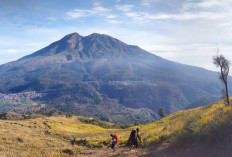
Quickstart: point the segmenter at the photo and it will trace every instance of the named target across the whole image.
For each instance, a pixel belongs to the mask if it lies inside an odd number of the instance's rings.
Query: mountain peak
[[[105,37],[103,36],[108,37],[113,38],[109,36],[109,35],[97,33],[93,33],[87,36],[92,37]]]
[[[119,42],[124,44],[126,44],[121,41],[117,39],[105,34],[93,33],[85,37],[86,38],[98,39],[103,40],[111,40],[115,42]]]
[[[76,58],[85,58],[83,59],[95,57],[116,56],[135,55],[140,54],[144,54],[145,51],[137,47],[131,46],[119,40],[108,35],[96,33],[93,33],[87,36],[82,36],[76,32],[75,32],[65,36],[61,39],[38,51],[32,54],[22,58],[23,59],[39,56],[51,56],[59,54],[66,56],[70,54],[75,54]]]
[[[75,32],[67,35],[65,36],[76,37],[82,37],[79,33]]]
[[[70,34],[69,34],[63,37],[60,41],[66,41],[64,40],[69,41],[71,40],[73,42],[80,39],[81,38],[83,37],[79,34],[75,32]]]

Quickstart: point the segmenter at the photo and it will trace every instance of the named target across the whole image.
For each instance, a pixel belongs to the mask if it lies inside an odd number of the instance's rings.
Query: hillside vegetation
[[[228,139],[228,133],[232,127],[232,106],[225,106],[223,102],[219,102],[217,103],[206,106],[179,112],[172,114],[160,120],[153,123],[135,126],[123,129],[118,129],[118,127],[113,124],[75,116],[68,118],[63,116],[49,117],[45,117],[33,119],[21,120],[0,120],[0,151],[1,157],[20,156],[49,156],[65,156],[76,155],[80,156],[89,150],[96,147],[99,151],[110,144],[110,140],[109,133],[118,133],[120,140],[120,144],[123,150],[124,149],[123,145],[127,142],[130,132],[134,128],[138,127],[140,128],[145,147],[155,146],[160,144],[163,142],[168,143],[171,145],[176,145],[184,142],[187,143],[214,143],[224,139],[226,136]],[[79,144],[74,146],[69,143],[75,137]],[[87,146],[83,146],[82,141],[86,138],[88,142]]]

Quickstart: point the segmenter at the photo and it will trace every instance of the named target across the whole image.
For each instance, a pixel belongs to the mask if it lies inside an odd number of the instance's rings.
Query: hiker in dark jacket
[[[76,138],[75,137],[72,141],[71,139],[71,144],[74,145],[75,145],[77,141],[76,142]]]
[[[87,145],[87,142],[86,137],[83,142],[84,145]]]
[[[134,145],[137,149],[139,145],[138,141],[138,139],[141,144],[142,142],[142,141],[140,133],[140,129],[138,127],[136,130],[132,130],[128,141],[129,142],[127,143],[132,145],[131,149],[134,148]]]

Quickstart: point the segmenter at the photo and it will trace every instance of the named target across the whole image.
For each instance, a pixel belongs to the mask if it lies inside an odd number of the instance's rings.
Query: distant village
[[[17,102],[22,100],[31,99],[39,98],[44,96],[46,94],[40,93],[35,92],[37,91],[30,91],[28,92],[23,92],[11,94],[6,94],[0,93],[0,100],[7,101],[12,101]]]

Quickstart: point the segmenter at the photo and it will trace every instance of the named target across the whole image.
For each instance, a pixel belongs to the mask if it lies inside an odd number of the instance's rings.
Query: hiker
[[[112,135],[114,134],[110,134],[111,138],[112,136],[112,140],[111,149],[112,147],[113,151],[116,151],[115,145],[118,143],[118,135],[116,134]]]
[[[86,137],[83,142],[84,145],[87,145],[87,142]]]
[[[72,145],[76,144],[77,140],[76,142],[76,138],[75,137],[72,141],[71,139],[71,143]]]
[[[134,149],[134,145],[137,149],[139,145],[138,143],[138,139],[141,144],[142,142],[142,141],[140,133],[140,129],[138,127],[136,130],[132,130],[128,141],[128,144],[132,144],[131,150],[133,147]]]

